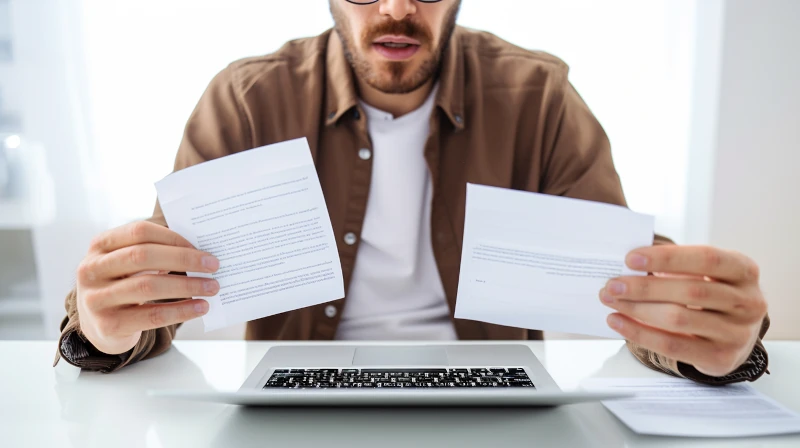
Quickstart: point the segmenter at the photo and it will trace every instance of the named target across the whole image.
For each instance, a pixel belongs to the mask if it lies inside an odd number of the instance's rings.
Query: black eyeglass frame
[[[348,2],[352,4],[359,5],[368,5],[376,3],[381,0],[374,0],[363,3],[359,1],[353,0],[345,0]],[[415,0],[421,3],[437,3],[443,1],[441,0]]]

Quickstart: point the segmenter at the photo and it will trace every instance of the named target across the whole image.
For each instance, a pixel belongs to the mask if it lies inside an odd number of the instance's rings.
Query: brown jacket
[[[457,28],[443,59],[430,134],[424,149],[433,184],[431,230],[433,251],[450,308],[455,307],[464,225],[466,182],[477,183],[622,205],[626,202],[612,160],[609,142],[602,128],[568,80],[568,67],[561,60],[548,54],[520,49],[490,34]],[[371,177],[371,161],[359,158],[359,149],[371,147],[364,111],[360,109],[354,78],[336,33],[328,31],[317,37],[290,42],[274,54],[234,62],[214,78],[189,120],[175,161],[175,170],[245,150],[300,137],[309,141],[337,241],[345,284],[349,284],[359,246],[343,243],[345,233],[361,234]],[[131,352],[118,356],[107,356],[95,350],[80,336],[74,290],[66,299],[67,317],[63,323],[59,353],[70,362],[85,368],[110,371],[166,351],[175,333],[175,327],[147,331]],[[345,299],[248,322],[246,333],[248,339],[289,340],[333,340],[341,311],[332,318],[326,316],[326,306],[345,307]],[[766,369],[766,354],[760,342],[750,361],[735,374],[720,380],[706,377],[690,367],[629,344],[634,355],[651,368],[704,381],[725,382],[757,378]],[[457,319],[453,321],[459,338],[506,340],[542,339],[542,332]],[[167,225],[158,204],[151,221]],[[655,244],[670,242],[657,236]]]

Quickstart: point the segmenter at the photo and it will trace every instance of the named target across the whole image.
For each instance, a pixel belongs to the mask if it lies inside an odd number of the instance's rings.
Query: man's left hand
[[[742,254],[710,247],[665,245],[636,249],[627,255],[626,264],[633,270],[649,272],[655,275],[622,277],[610,280],[600,292],[602,303],[618,311],[607,318],[609,326],[631,342],[665,356],[693,366],[701,373],[715,377],[725,376],[733,372],[747,360],[758,338],[761,325],[767,311],[767,305],[759,286],[759,269],[755,262]]]

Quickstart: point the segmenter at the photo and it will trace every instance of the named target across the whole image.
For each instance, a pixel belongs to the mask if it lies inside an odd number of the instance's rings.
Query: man
[[[555,57],[518,48],[491,35],[454,26],[461,0],[330,0],[336,29],[313,38],[290,42],[275,54],[236,62],[221,72],[211,83],[188,122],[176,160],[176,170],[211,159],[297,137],[308,137],[330,214],[347,287],[347,299],[248,322],[248,339],[541,339],[541,332],[453,319],[463,228],[466,182],[471,182],[625,205],[605,133],[567,79],[567,66]],[[756,379],[766,371],[768,357],[760,341],[769,326],[755,263],[743,255],[711,247],[681,247],[657,236],[654,246],[634,250],[625,261],[632,268],[657,275],[613,279],[597,297],[614,310],[607,323],[627,339],[632,352],[648,367],[713,384]],[[108,372],[167,350],[178,324],[208,312],[204,299],[163,300],[214,295],[219,287],[216,281],[175,275],[187,271],[215,273],[220,263],[167,228],[158,204],[150,221],[124,226],[97,236],[78,271],[76,289],[69,295],[58,353],[76,366]]]

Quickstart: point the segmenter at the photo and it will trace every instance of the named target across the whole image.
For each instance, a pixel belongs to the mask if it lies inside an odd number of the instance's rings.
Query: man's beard
[[[331,10],[335,23],[335,29],[343,44],[346,57],[358,78],[374,89],[389,94],[405,94],[417,90],[438,74],[441,61],[456,25],[456,20],[461,2],[457,1],[446,14],[442,35],[434,47],[432,33],[429,28],[408,18],[398,21],[388,19],[365,29],[360,38],[362,44],[360,48],[366,50],[370,49],[375,39],[385,35],[396,35],[409,37],[420,42],[420,50],[426,49],[430,50],[430,57],[422,62],[413,74],[407,75],[410,63],[406,61],[383,61],[377,68],[367,60],[351,40],[352,33],[347,18],[331,3]],[[389,72],[388,79],[376,71],[384,68]]]

